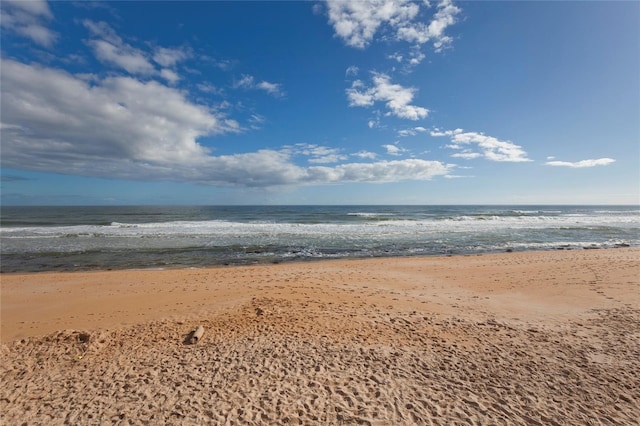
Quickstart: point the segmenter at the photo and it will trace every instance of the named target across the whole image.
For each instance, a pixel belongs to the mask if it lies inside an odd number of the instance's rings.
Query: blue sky
[[[306,2],[56,2],[3,0],[1,14],[1,144],[3,205],[102,204],[639,204],[640,196],[640,2],[508,2],[413,2],[398,0]]]

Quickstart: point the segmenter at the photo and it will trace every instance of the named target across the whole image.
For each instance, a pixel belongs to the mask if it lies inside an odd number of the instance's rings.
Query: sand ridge
[[[5,299],[5,289],[15,286],[27,293],[49,291],[50,300],[58,300],[83,275],[92,275],[103,305],[88,299],[88,305],[102,314],[99,326],[48,332],[38,322],[52,315],[72,325],[83,310],[39,309],[29,322],[41,334],[8,340],[2,346],[0,410],[4,424],[378,424],[633,424],[640,415],[640,291],[638,249],[574,252],[517,253],[449,258],[406,258],[175,271],[137,271],[82,274],[42,274],[2,277],[3,329],[25,334],[22,315],[7,317],[12,323],[5,324],[5,310],[24,303],[15,287]],[[132,306],[108,304],[122,299],[129,294],[140,310],[159,305],[161,316],[136,319]],[[198,345],[185,345],[185,339],[198,323],[206,329]],[[139,298],[130,284],[141,281],[147,298]],[[166,293],[147,293],[157,284]],[[48,291],[41,288],[50,279]]]

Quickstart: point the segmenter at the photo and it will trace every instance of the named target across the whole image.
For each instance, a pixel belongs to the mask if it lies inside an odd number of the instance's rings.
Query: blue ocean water
[[[214,265],[264,263],[331,258],[354,258],[388,256],[443,255],[510,251],[631,247],[640,246],[640,208],[636,206],[187,206],[134,206],[96,207],[3,207],[0,216],[1,272],[144,268],[201,267]]]

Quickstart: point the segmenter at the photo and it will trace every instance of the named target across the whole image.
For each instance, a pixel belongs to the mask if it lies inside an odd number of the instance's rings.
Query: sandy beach
[[[1,275],[1,315],[0,414],[2,424],[90,425],[113,424],[237,425],[254,424],[443,424],[526,424],[530,425],[637,424],[640,408],[640,249],[622,249],[531,252],[466,256],[328,261],[204,269],[111,271],[67,273],[7,274]],[[189,334],[201,324],[205,331],[198,344],[188,344]]]

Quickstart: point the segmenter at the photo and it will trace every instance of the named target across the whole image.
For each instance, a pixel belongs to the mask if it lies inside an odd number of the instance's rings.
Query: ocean
[[[179,268],[253,264],[319,259],[471,254],[511,251],[630,247],[640,246],[640,208],[636,206],[167,206],[93,206],[89,207],[3,207],[0,214],[1,272],[65,271],[104,269]]]

